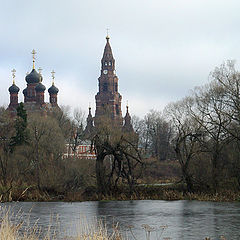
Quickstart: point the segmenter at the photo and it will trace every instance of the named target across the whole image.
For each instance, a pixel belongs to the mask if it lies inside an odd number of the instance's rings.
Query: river
[[[225,236],[227,240],[240,240],[240,203],[224,203],[191,201],[171,201],[149,200],[141,200],[137,201],[123,201],[89,202],[76,202],[72,203],[58,202],[31,202],[1,203],[1,209],[11,208],[15,215],[23,215],[19,218],[27,219],[28,224],[31,226],[37,222],[43,229],[47,229],[50,223],[58,232],[62,236],[73,236],[77,234],[81,221],[95,221],[92,219],[103,219],[110,230],[114,222],[119,224],[122,234],[127,235],[129,240],[134,238],[129,230],[129,225],[132,225],[132,231],[136,239],[141,240],[146,240],[145,231],[142,227],[146,224],[154,228],[150,235],[151,239],[155,240],[162,230],[161,226],[168,226],[164,231],[161,239],[168,237],[172,239],[178,240],[182,239],[187,240],[200,240],[210,236],[212,240],[219,240],[221,235]]]

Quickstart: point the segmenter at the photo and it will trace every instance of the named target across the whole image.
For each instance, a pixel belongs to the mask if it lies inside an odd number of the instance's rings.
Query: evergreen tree
[[[27,126],[27,115],[26,111],[22,102],[21,102],[17,108],[17,117],[15,121],[15,126],[16,134],[13,138],[12,136],[12,147],[22,145],[28,143],[29,133],[28,135]]]

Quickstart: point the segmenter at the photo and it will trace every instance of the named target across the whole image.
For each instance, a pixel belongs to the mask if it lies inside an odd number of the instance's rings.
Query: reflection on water
[[[164,237],[170,237],[171,239],[200,240],[207,236],[217,240],[222,234],[229,240],[240,240],[240,234],[239,230],[240,222],[240,203],[219,203],[191,201],[173,201],[143,200],[141,201],[120,201],[98,202],[80,202],[74,203],[52,202],[43,202],[31,203],[33,202],[7,203],[1,204],[1,206],[11,207],[14,212],[21,210],[25,218],[30,215],[29,222],[33,225],[38,219],[38,224],[44,229],[48,227],[50,223],[60,231],[60,235],[69,235],[73,236],[77,234],[79,228],[78,226],[83,217],[90,221],[95,218],[104,220],[109,228],[113,227],[113,223],[119,223],[123,233],[128,235],[128,239],[133,239],[128,229],[128,225],[133,225],[133,232],[138,240],[146,239],[144,230],[142,228],[142,224],[147,224],[153,227],[158,228],[164,225],[168,225],[168,227],[164,232]],[[151,238],[156,239],[154,231]],[[58,215],[58,221],[54,220]]]

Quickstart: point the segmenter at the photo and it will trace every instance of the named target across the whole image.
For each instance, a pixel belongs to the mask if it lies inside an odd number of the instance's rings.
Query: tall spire
[[[95,97],[96,101],[96,107],[94,121],[94,125],[98,127],[101,125],[101,117],[104,116],[111,119],[114,124],[119,127],[122,127],[123,120],[122,116],[121,105],[121,101],[122,97],[118,91],[118,78],[115,72],[115,62],[109,40],[109,36],[107,34],[105,47],[104,49],[103,56],[101,60],[101,72],[100,76],[98,80],[99,91]]]
[[[106,70],[114,71],[115,69],[115,59],[114,59],[112,51],[109,40],[110,38],[108,34],[107,33],[106,40],[107,41],[104,49],[104,51],[103,56],[101,61],[102,65],[102,69],[103,71]]]

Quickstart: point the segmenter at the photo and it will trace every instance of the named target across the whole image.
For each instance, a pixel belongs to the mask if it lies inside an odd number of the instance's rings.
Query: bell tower
[[[100,76],[98,80],[99,91],[95,97],[96,101],[96,106],[95,117],[94,122],[96,127],[101,117],[106,116],[110,118],[116,126],[122,127],[123,123],[122,113],[121,108],[121,103],[122,97],[118,91],[118,78],[115,72],[115,60],[113,57],[112,50],[109,41],[109,37],[107,34],[106,40],[106,44],[104,50],[103,56],[101,60],[101,72]]]

